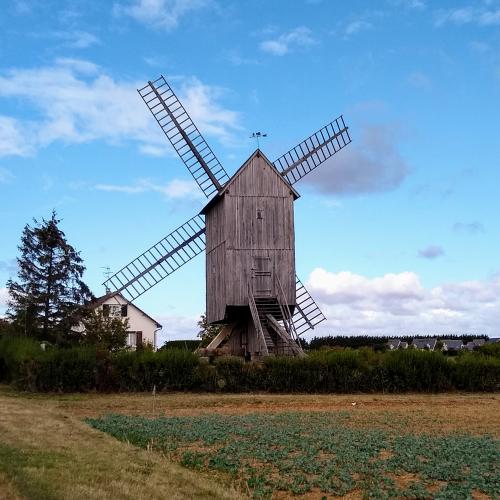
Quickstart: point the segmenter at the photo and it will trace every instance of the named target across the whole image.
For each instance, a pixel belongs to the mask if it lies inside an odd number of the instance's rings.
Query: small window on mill
[[[264,211],[261,209],[257,209],[256,213],[257,213],[256,219],[257,218],[259,220],[263,220],[264,218]]]

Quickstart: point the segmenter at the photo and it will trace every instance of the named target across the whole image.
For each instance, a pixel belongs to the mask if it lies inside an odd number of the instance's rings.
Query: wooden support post
[[[206,349],[209,350],[216,349],[231,333],[235,325],[235,323],[231,323],[229,324],[224,326],[217,336],[213,339]]]

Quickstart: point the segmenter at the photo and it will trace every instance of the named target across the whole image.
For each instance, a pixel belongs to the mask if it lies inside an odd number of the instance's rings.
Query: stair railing
[[[265,355],[269,354],[262,327],[254,297],[250,286],[249,284],[248,289],[249,303],[250,309],[254,324],[256,328],[257,332],[261,345],[261,352]]]
[[[276,287],[278,292],[277,296],[278,302],[282,315],[285,328],[293,340],[300,346],[298,334],[297,334],[290,310],[287,304],[286,297],[280,281],[277,275],[275,275]]]

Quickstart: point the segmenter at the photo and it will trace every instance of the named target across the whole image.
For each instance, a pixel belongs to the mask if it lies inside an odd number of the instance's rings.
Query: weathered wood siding
[[[206,213],[207,269],[207,318],[209,322],[224,320],[226,306],[248,306],[248,286],[253,286],[254,272],[259,258],[269,258],[269,268],[272,274],[272,283],[278,278],[283,288],[288,305],[295,305],[295,267],[293,206],[294,196],[290,188],[281,178],[274,168],[261,156],[254,155],[234,176],[221,199]],[[275,296],[279,293],[272,287],[271,294]]]
[[[226,224],[224,210],[224,205],[225,201],[223,197],[205,216],[206,230],[206,309],[207,321],[210,323],[223,320],[225,316],[226,302],[226,271],[227,273],[225,230]]]

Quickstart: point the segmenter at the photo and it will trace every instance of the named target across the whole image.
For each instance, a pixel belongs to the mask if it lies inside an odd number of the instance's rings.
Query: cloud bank
[[[283,56],[293,51],[298,48],[308,47],[317,43],[312,34],[312,31],[308,28],[304,26],[301,26],[287,32],[283,33],[275,38],[265,40],[260,43],[260,49],[264,52],[278,56]]]
[[[429,334],[472,333],[499,336],[498,327],[500,316],[500,274],[483,281],[467,281],[443,284],[432,288],[425,288],[421,283],[419,276],[413,272],[391,273],[378,277],[370,278],[350,272],[333,273],[321,268],[316,268],[310,275],[306,286],[327,317],[327,322],[315,331],[312,336],[320,334],[372,335]]]
[[[392,126],[385,125],[368,125],[361,129],[361,135],[343,150],[324,162],[321,166],[304,178],[304,182],[308,183],[323,192],[344,195],[358,194],[389,191],[399,186],[410,172],[410,166],[400,153],[395,144],[395,132]]]
[[[127,141],[135,142],[143,154],[162,155],[172,151],[165,136],[135,91],[145,83],[117,80],[110,76],[100,67],[89,61],[65,58],[56,60],[53,65],[31,69],[12,69],[0,76],[0,98],[16,99],[38,116],[37,120],[0,115],[0,156],[29,156],[35,154],[37,150],[56,142],[75,144],[99,140],[115,145]],[[179,97],[202,133],[214,137],[227,144],[234,142],[234,132],[240,129],[238,114],[221,106],[218,102],[223,93],[221,89],[204,84],[194,77],[180,80],[178,88]]]
[[[128,16],[132,18],[136,21],[146,26],[157,29],[166,31],[170,31],[176,28],[179,24],[181,18],[192,12],[200,9],[210,4],[210,0],[134,0],[127,3],[116,3],[114,6],[114,13],[118,16]]]

